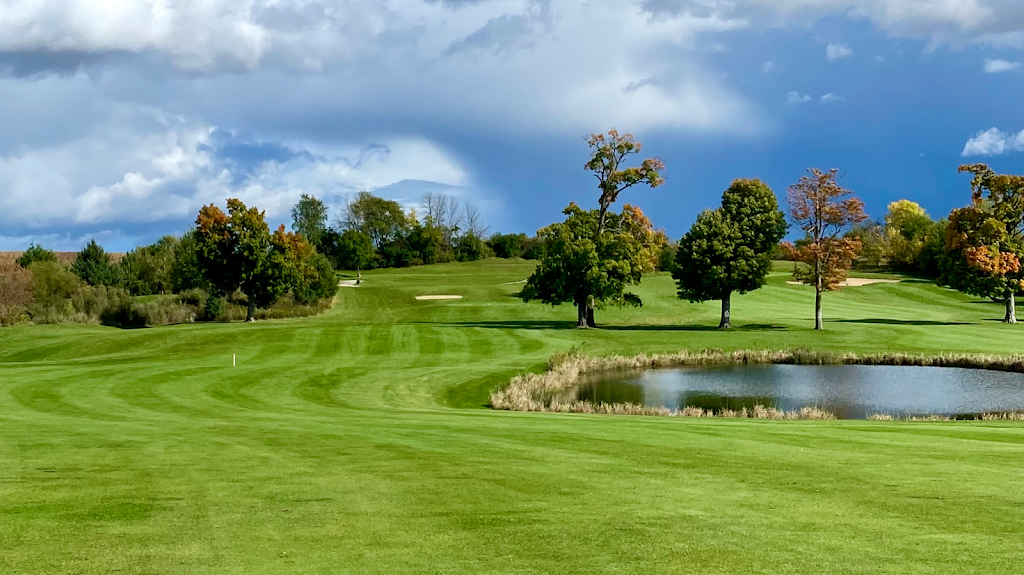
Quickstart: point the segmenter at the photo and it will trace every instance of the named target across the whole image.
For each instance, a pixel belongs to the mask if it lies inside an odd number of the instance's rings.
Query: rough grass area
[[[54,252],[58,261],[69,267],[77,258],[78,252],[59,252]],[[14,262],[23,255],[24,251],[0,251],[0,261],[9,261]],[[115,263],[121,260],[126,254],[122,252],[107,252],[111,257],[111,261]]]
[[[631,357],[616,356],[590,357],[573,350],[567,353],[557,353],[549,361],[547,370],[540,374],[529,373],[516,376],[490,395],[490,405],[497,409],[524,411],[689,417],[709,417],[775,419],[835,419],[835,415],[827,411],[809,406],[796,410],[786,411],[758,406],[751,410],[724,410],[718,413],[691,406],[676,410],[628,403],[600,404],[584,401],[560,399],[562,393],[578,385],[583,375],[614,371],[638,371],[661,368],[697,366],[761,364],[825,365],[870,365],[971,368],[1024,373],[1024,355],[1003,356],[975,354],[956,354],[918,355],[902,353],[888,353],[859,355],[854,353],[820,352],[807,349],[792,350],[741,350],[726,352],[721,350],[681,351],[670,354],[641,354]],[[1018,420],[1015,413],[981,415],[984,420]],[[892,421],[897,419],[890,415],[876,414],[869,419]],[[931,416],[925,420],[952,420],[948,417]],[[921,418],[910,417],[906,419],[916,421]]]
[[[316,317],[227,324],[189,324],[132,331],[85,324],[0,328],[0,573],[216,575],[387,573],[562,574],[679,573],[743,574],[1016,573],[1024,562],[1024,422],[796,421],[641,417],[499,411],[485,408],[491,391],[523,371],[542,372],[551,355],[576,347],[591,356],[677,353],[680,349],[812,349],[820,353],[1024,353],[1024,325],[1002,325],[1002,306],[909,279],[825,294],[826,331],[812,331],[813,290],[785,284],[788,272],[773,273],[766,288],[733,300],[734,332],[717,331],[719,306],[680,303],[668,275],[651,276],[638,289],[644,308],[598,310],[599,330],[576,330],[574,309],[521,303],[515,296],[532,264],[487,261],[365,273],[362,288],[341,290],[333,309]],[[416,301],[420,294],[461,294],[461,301]]]

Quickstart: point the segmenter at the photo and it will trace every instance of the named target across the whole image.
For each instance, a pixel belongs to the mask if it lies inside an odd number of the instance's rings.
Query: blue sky
[[[491,230],[531,232],[555,220],[569,200],[591,207],[597,196],[593,178],[581,169],[588,153],[584,135],[613,127],[632,133],[667,164],[664,187],[629,190],[623,200],[638,205],[675,239],[682,235],[700,210],[714,205],[734,177],[762,177],[781,195],[808,167],[837,168],[877,219],[890,201],[909,197],[938,218],[968,201],[968,178],[955,172],[960,163],[987,162],[999,171],[1024,173],[1024,113],[1020,104],[1024,69],[1024,3],[1013,0],[455,0],[141,0],[125,3],[90,0],[7,0],[0,9],[0,249],[21,249],[33,241],[57,249],[77,249],[93,236],[111,250],[122,251],[186,229],[201,205],[234,196],[265,209],[271,222],[284,222],[299,193],[313,193],[335,208],[362,188],[413,206],[425,192],[446,192],[478,206]]]

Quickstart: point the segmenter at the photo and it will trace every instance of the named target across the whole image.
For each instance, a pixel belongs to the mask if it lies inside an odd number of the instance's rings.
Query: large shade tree
[[[562,212],[567,216],[565,222],[553,224],[539,231],[538,236],[546,243],[547,251],[519,295],[524,301],[537,300],[553,305],[572,302],[577,308],[577,324],[579,328],[595,327],[587,311],[590,306],[602,307],[611,304],[640,306],[640,297],[624,291],[628,286],[639,284],[642,274],[653,270],[659,247],[659,237],[654,231],[650,222],[639,209],[626,204],[621,213],[605,212],[605,231],[595,235],[601,215],[600,210],[583,210],[573,202]]]
[[[641,152],[643,146],[629,133],[620,134],[616,129],[611,129],[606,134],[596,133],[590,134],[586,139],[591,150],[591,156],[583,168],[592,172],[598,182],[599,195],[597,223],[593,230],[595,239],[604,232],[610,207],[616,202],[623,191],[636,185],[646,185],[652,188],[659,186],[665,182],[659,173],[664,170],[664,163],[659,158],[649,158],[641,161],[639,166],[628,167],[624,165],[630,157]],[[592,328],[595,324],[593,317],[594,302],[590,302],[588,306],[587,321]]]
[[[693,226],[681,240],[676,253],[676,266],[672,275],[678,285],[678,297],[694,302],[721,300],[721,313],[720,328],[727,329],[731,327],[731,295],[735,292],[742,294],[762,287],[771,268],[771,252],[785,234],[788,226],[772,189],[759,179],[737,179],[723,194],[721,208],[702,212]]]
[[[364,191],[358,193],[355,199],[348,203],[344,210],[339,222],[341,229],[350,229],[359,231],[370,237],[376,249],[380,249],[386,244],[394,241],[407,232],[410,227],[409,219],[398,202],[384,199]]]
[[[246,322],[254,319],[256,309],[271,306],[297,279],[296,264],[309,246],[302,236],[284,230],[283,225],[271,236],[262,211],[255,207],[247,208],[239,199],[228,199],[226,214],[214,204],[202,207],[196,219],[195,239],[197,244],[196,257],[205,279],[215,291],[225,295],[239,289],[246,296],[248,304]]]
[[[1020,261],[1024,253],[1024,239],[1021,228],[1024,223],[1024,176],[997,174],[985,164],[963,165],[958,171],[972,173],[972,206],[952,210],[946,232],[946,256],[940,281],[964,292],[1005,302],[1004,323],[1016,323],[1015,297],[1024,287],[1024,272]]]
[[[822,292],[837,289],[845,279],[860,248],[860,241],[854,237],[843,237],[845,232],[853,225],[866,219],[863,201],[853,196],[853,192],[840,186],[836,180],[838,170],[834,168],[826,172],[812,168],[795,184],[789,187],[787,197],[792,219],[806,235],[803,242],[799,243],[795,250],[795,260],[804,264],[794,269],[794,279],[813,285],[815,290],[815,330],[823,330],[822,303]]]

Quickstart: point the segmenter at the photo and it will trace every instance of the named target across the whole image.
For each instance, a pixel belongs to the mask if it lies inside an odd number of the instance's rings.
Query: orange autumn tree
[[[838,185],[836,178],[838,170],[834,168],[826,172],[812,168],[795,184],[789,187],[787,196],[791,217],[796,225],[806,233],[806,242],[795,248],[795,260],[800,263],[794,270],[794,279],[815,286],[815,330],[823,330],[822,303],[822,292],[837,289],[845,279],[861,247],[859,240],[843,236],[850,226],[866,219],[863,201],[853,196],[853,192]]]
[[[997,174],[985,164],[961,165],[958,171],[972,173],[972,205],[952,211],[946,233],[946,256],[940,282],[966,293],[1005,302],[1004,323],[1017,323],[1015,312],[1015,295],[1024,289],[1024,273],[1021,262],[1024,245],[1021,228],[1024,224],[1024,176]]]

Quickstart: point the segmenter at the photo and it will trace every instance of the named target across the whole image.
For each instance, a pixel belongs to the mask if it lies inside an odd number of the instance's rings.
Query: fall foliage
[[[221,296],[239,289],[248,299],[247,321],[252,321],[257,308],[267,308],[291,287],[302,293],[319,293],[309,291],[319,286],[323,296],[333,296],[336,287],[331,266],[309,261],[316,251],[302,234],[288,231],[281,225],[271,234],[264,218],[264,213],[255,207],[248,208],[239,199],[228,199],[226,214],[213,204],[202,207],[196,219],[197,254],[199,266],[205,279]],[[330,276],[329,283],[318,276]]]
[[[837,168],[825,172],[813,168],[795,184],[789,187],[787,196],[791,217],[798,227],[805,232],[807,241],[796,248],[795,260],[803,264],[794,270],[794,279],[815,286],[815,330],[824,329],[821,308],[822,292],[837,289],[846,276],[862,245],[857,238],[842,236],[850,226],[866,219],[863,202],[854,196],[852,191],[843,188],[836,183]]]
[[[1015,303],[1016,294],[1024,289],[1024,275],[1020,261],[1024,248],[1021,226],[1024,222],[1024,176],[997,174],[985,164],[960,165],[958,172],[972,174],[971,189],[971,205],[951,211],[945,237],[946,261],[939,280],[951,287],[971,294],[1003,301],[1007,307],[1003,322],[1016,324]]]
[[[32,293],[33,281],[32,274],[25,268],[15,263],[7,261],[0,261],[0,326],[12,325],[17,322],[32,300]]]

